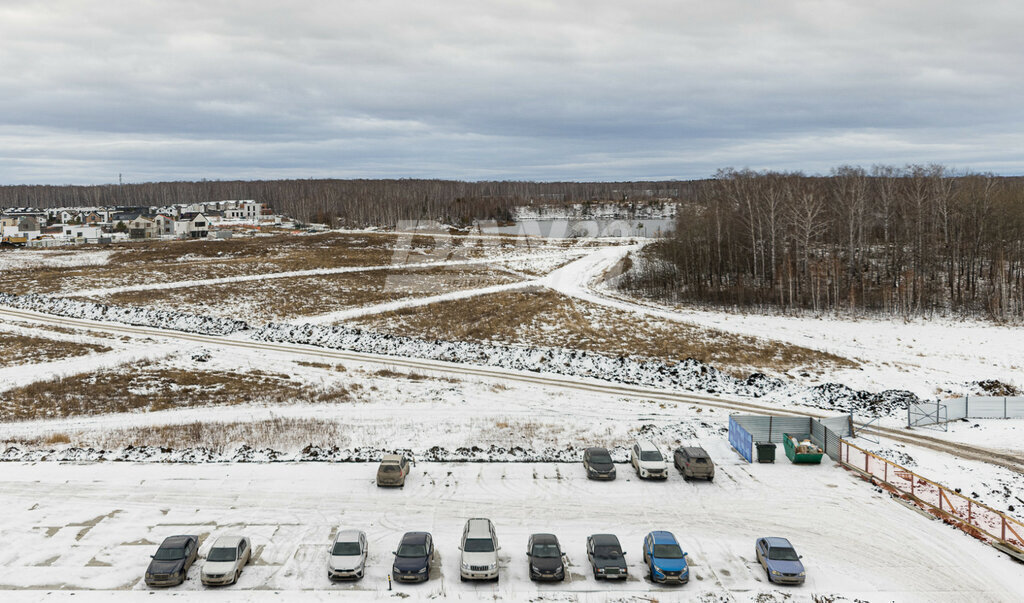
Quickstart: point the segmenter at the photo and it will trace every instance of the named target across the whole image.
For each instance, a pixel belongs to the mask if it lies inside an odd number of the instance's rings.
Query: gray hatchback
[[[714,477],[715,471],[714,464],[707,452],[702,447],[678,447],[674,454],[674,463],[676,467],[683,475],[684,479],[702,478],[712,481]]]

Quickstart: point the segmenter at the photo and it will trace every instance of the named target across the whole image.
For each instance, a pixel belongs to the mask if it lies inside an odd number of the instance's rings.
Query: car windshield
[[[399,472],[401,470],[397,464],[385,464],[380,466],[380,471],[387,473],[395,472]]]
[[[642,451],[640,457],[642,461],[662,461],[663,458],[660,452],[656,451]]]
[[[553,544],[534,544],[531,555],[537,558],[557,558],[561,556],[557,545]]]
[[[707,463],[707,459],[701,457],[697,457],[692,460],[697,463]]]
[[[160,547],[157,551],[154,557],[155,560],[164,561],[170,561],[183,559],[185,557],[184,548],[169,548]]]
[[[769,551],[768,557],[772,560],[791,561],[797,561],[799,557],[794,549],[785,547],[772,547]]]
[[[335,542],[332,552],[332,555],[339,556],[353,556],[361,554],[359,542]]]
[[[471,538],[466,540],[464,547],[464,552],[494,552],[494,545],[492,540],[488,538]]]
[[[591,462],[597,464],[611,464],[612,462],[609,454],[605,452],[599,452],[597,453],[592,453],[590,457]]]
[[[233,547],[230,548],[220,547],[218,548],[213,548],[207,556],[207,560],[211,562],[219,562],[234,561],[236,558],[236,549]]]
[[[606,546],[604,547],[597,547],[595,550],[595,556],[602,558],[609,558],[614,559],[620,557],[621,553],[617,547],[610,547]]]
[[[655,558],[668,559],[681,559],[683,556],[681,549],[677,544],[655,544],[653,548],[653,555]]]
[[[404,557],[413,558],[426,556],[426,548],[424,544],[401,544],[397,552],[397,557]]]

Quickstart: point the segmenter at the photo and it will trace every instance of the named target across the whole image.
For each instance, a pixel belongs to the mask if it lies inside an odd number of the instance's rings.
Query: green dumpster
[[[783,440],[785,451],[787,456],[793,463],[810,464],[820,464],[823,453],[819,447],[810,442],[809,435],[793,436],[784,432]]]
[[[774,463],[776,452],[776,444],[771,442],[758,442],[755,444],[757,452],[757,459],[759,463]]]

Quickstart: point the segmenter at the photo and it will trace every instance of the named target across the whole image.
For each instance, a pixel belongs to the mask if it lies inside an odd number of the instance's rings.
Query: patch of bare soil
[[[94,373],[87,373],[37,382],[0,393],[0,421],[70,417],[134,411],[155,411],[173,408],[231,405],[253,402],[282,403],[303,402],[344,402],[350,399],[350,393],[344,388],[315,390],[292,381],[289,375],[256,370],[247,372],[186,370],[142,364]]]

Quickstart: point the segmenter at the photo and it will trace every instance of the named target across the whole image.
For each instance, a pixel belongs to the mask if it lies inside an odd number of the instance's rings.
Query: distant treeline
[[[299,219],[345,227],[392,226],[399,220],[435,219],[454,224],[468,223],[475,219],[508,220],[515,206],[533,203],[579,203],[591,201],[642,201],[658,199],[675,199],[694,195],[696,183],[683,181],[659,182],[610,182],[606,183],[501,181],[485,182],[404,179],[368,180],[298,180],[173,182],[88,186],[56,186],[32,185],[0,187],[0,207],[43,207],[119,205],[128,206],[161,206],[233,199],[250,199],[269,204],[277,211]]]
[[[1024,180],[980,174],[954,174],[940,166],[910,166],[903,168],[877,166],[869,170],[856,167],[835,168],[828,177],[808,177],[803,174],[722,170],[699,187],[697,196],[678,210],[676,232],[645,250],[646,262],[638,261],[623,280],[623,286],[653,297],[721,307],[803,309],[819,312],[869,313],[905,316],[936,315],[985,316],[1001,320],[1020,320],[1024,313]]]

